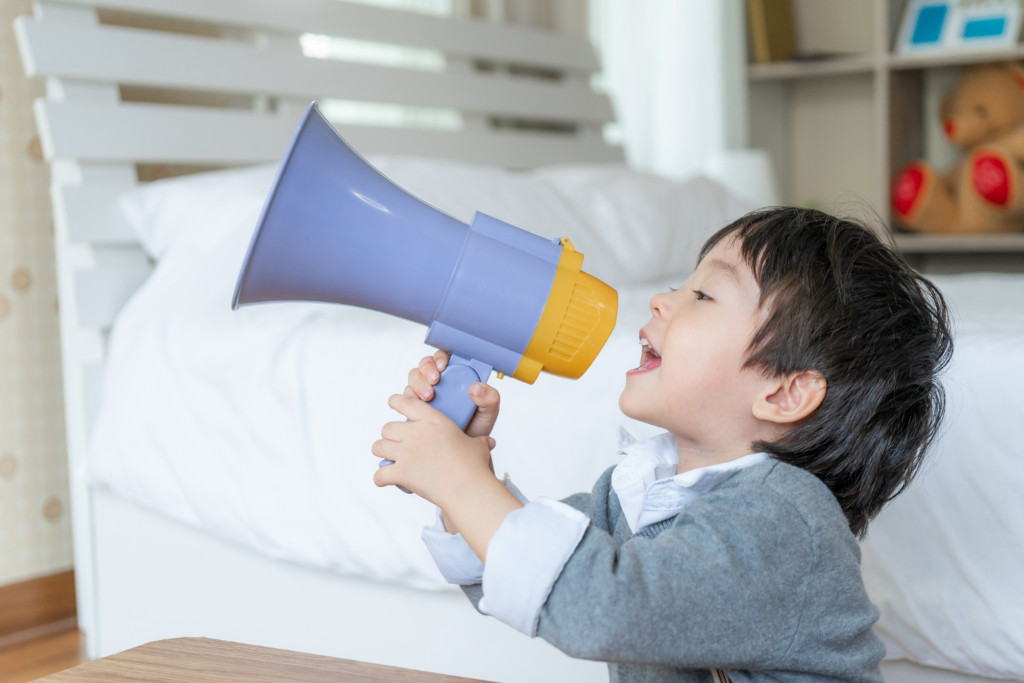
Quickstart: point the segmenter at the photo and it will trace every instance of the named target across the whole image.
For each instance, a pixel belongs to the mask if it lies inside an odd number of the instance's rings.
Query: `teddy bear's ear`
[[[940,121],[944,122],[950,119],[954,113],[955,91],[950,91],[943,96],[940,103],[939,111]]]
[[[1018,62],[1006,62],[1005,66],[1013,76],[1017,84],[1024,90],[1024,63]]]

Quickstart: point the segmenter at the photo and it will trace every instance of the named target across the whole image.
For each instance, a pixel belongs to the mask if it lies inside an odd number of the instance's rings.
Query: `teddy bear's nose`
[[[955,122],[951,119],[945,120],[943,125],[945,134],[948,139],[952,140],[956,133],[956,127]]]

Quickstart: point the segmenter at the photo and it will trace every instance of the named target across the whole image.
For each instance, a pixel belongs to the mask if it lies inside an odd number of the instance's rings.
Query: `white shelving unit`
[[[893,51],[906,0],[792,0],[800,52],[841,54],[814,60],[748,65],[747,76],[751,146],[769,149],[776,162],[781,192],[785,201],[855,215],[891,229],[890,189],[893,178],[906,163],[923,157],[944,168],[954,163],[960,153],[943,138],[938,119],[938,102],[964,68],[974,64],[1010,60],[1024,60],[1024,46],[1001,50],[901,55]],[[896,231],[894,235],[897,246],[921,269],[932,273],[977,270],[1024,271],[1024,230],[1011,234],[968,236],[926,235]]]

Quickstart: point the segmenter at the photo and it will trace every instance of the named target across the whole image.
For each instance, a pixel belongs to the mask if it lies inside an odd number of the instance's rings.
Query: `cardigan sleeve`
[[[540,498],[509,514],[502,523],[488,545],[487,560],[482,573],[483,595],[477,606],[481,612],[495,617],[519,631],[532,637],[536,635],[536,627],[540,612],[554,584],[589,526],[589,520],[585,514],[563,503]]]
[[[561,502],[568,506],[587,515],[593,524],[595,513],[599,521],[607,519],[607,501],[610,490],[611,474],[615,467],[609,467],[597,481],[591,492],[574,494]],[[461,588],[476,609],[486,614],[491,614],[480,605],[484,597],[484,588],[481,583],[484,572],[481,568],[481,579],[474,582],[463,582]],[[536,619],[539,614],[535,613],[530,619],[530,629],[525,629],[515,623],[511,623],[500,614],[493,615],[532,636],[536,635]],[[564,557],[558,564],[557,571],[542,589],[543,596],[547,597],[551,586],[561,573],[566,561]],[[578,544],[586,528],[581,528],[568,549],[570,553]],[[522,502],[526,503],[525,497],[517,496]],[[540,604],[535,611],[539,612]]]
[[[664,531],[652,538],[636,535],[617,546],[610,532],[591,525],[553,587],[539,618],[538,635],[573,657],[608,661],[663,664],[684,668],[708,666],[757,668],[771,664],[790,647],[797,631],[806,593],[806,574],[815,561],[814,539],[800,513],[774,492],[763,489],[760,496],[746,497],[729,491],[709,493],[683,510]]]

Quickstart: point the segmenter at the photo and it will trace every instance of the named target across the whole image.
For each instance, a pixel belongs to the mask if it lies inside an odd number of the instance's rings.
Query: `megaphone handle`
[[[469,389],[472,384],[488,379],[493,367],[483,362],[452,355],[448,365],[441,375],[439,382],[434,388],[434,397],[430,404],[454,421],[464,431],[477,408],[469,394]],[[390,466],[394,461],[382,460],[378,467]],[[411,493],[401,486],[397,487],[405,493]]]
[[[470,386],[477,382],[486,382],[493,368],[483,362],[452,355],[448,364],[434,390],[434,397],[430,404],[453,420],[464,431],[475,412],[476,407],[469,395]]]

